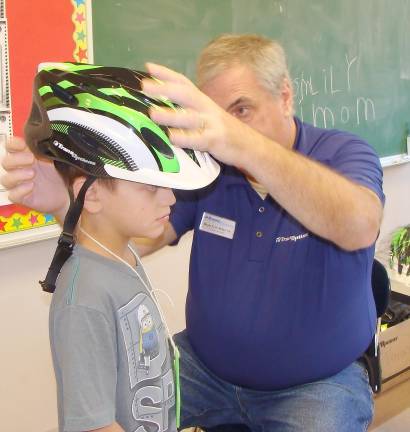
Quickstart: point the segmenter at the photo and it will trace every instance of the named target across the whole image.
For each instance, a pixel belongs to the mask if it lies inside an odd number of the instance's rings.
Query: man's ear
[[[96,213],[100,211],[102,207],[102,204],[99,197],[99,185],[98,181],[94,181],[89,187],[86,192],[84,202],[84,209],[90,213]],[[73,183],[73,189],[74,197],[76,198],[86,180],[86,177],[80,176],[75,179]]]
[[[293,93],[293,89],[292,85],[287,78],[284,78],[281,91],[281,97],[282,99],[284,112],[287,117],[292,117],[294,112],[293,107],[293,102],[294,97]]]

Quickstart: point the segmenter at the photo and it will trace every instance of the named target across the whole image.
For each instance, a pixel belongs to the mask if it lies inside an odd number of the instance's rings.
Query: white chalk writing
[[[342,70],[338,70],[337,76],[332,64],[321,69],[322,74],[316,75],[302,70],[293,80],[295,95],[295,110],[297,115],[304,121],[310,121],[314,125],[320,127],[331,128],[345,125],[349,123],[358,126],[368,122],[372,122],[376,120],[376,106],[375,102],[369,95],[353,93],[354,85],[354,79],[358,74],[358,56],[349,57],[346,53]],[[321,103],[316,98],[325,95],[329,103]]]

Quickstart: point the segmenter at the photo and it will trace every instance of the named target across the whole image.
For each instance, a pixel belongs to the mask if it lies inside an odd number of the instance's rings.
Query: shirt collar
[[[224,182],[226,186],[235,185],[246,185],[250,186],[244,174],[236,168],[232,166],[227,165],[223,165],[222,167],[222,171],[224,179]]]
[[[301,152],[301,148],[302,146],[301,144],[304,139],[303,123],[302,122],[299,118],[295,116],[294,119],[296,127],[296,131],[295,142],[293,149],[294,151]]]

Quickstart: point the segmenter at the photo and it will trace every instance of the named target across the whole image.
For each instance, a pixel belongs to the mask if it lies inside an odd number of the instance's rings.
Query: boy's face
[[[157,238],[163,233],[165,225],[169,221],[170,208],[175,202],[175,198],[171,189],[122,180],[117,180],[113,188],[108,188],[104,185],[100,185],[99,195],[103,206],[102,212],[102,216],[106,223],[109,224],[118,231],[120,235],[130,238],[137,237]]]

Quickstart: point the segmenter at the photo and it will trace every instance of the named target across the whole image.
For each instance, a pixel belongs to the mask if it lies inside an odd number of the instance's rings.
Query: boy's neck
[[[114,236],[112,232],[110,233],[104,232],[100,230],[95,230],[83,224],[81,226],[84,231],[116,255],[127,262],[129,264],[134,267],[137,265],[135,257],[128,247],[128,245],[131,239],[118,236]],[[97,243],[88,237],[79,230],[77,230],[77,244],[97,254],[112,260],[118,261],[112,254],[107,251]]]

